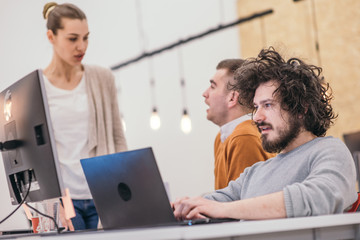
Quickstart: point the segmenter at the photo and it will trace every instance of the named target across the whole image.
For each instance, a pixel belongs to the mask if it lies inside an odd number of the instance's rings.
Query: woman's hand
[[[65,229],[66,232],[66,230],[70,231],[74,231],[75,230],[72,223],[71,219],[66,219],[65,217],[65,213],[64,208],[60,203],[59,212],[59,217],[61,224]]]

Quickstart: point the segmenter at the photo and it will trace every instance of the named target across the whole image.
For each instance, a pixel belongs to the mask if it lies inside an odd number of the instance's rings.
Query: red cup
[[[34,233],[38,233],[37,229],[39,224],[39,217],[32,217],[32,221],[31,219],[33,231]]]

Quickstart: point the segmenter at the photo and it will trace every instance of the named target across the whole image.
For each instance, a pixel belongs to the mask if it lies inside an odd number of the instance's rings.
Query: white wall
[[[234,27],[208,36],[182,46],[186,86],[187,103],[193,126],[193,131],[187,135],[181,132],[180,123],[182,104],[177,53],[177,48],[153,57],[153,62],[156,85],[156,99],[162,123],[161,128],[157,131],[150,130],[149,119],[152,107],[149,81],[148,60],[144,60],[114,72],[119,90],[120,107],[127,125],[126,135],[130,149],[152,146],[164,181],[169,182],[172,199],[186,195],[197,195],[213,190],[213,143],[218,127],[206,120],[206,107],[202,93],[208,86],[216,65],[221,59],[239,57],[239,47],[238,30]],[[33,70],[46,67],[52,55],[52,48],[46,39],[45,21],[42,17],[42,7],[48,1],[40,0],[35,1],[21,0],[0,0],[0,91]],[[221,22],[228,23],[236,19],[236,0],[146,0],[141,1],[143,25],[147,39],[145,45],[149,51],[199,33],[216,26]],[[84,63],[96,64],[110,67],[139,55],[144,45],[139,39],[139,35],[136,11],[136,0],[89,0],[85,1],[73,0],[87,15],[90,29],[90,43]],[[3,165],[0,163],[0,220],[14,208],[10,203]],[[16,215],[0,226],[0,230],[24,228],[28,225],[23,214],[21,210]]]

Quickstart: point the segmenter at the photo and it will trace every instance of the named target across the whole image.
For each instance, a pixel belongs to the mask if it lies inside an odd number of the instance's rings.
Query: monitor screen
[[[31,179],[30,190],[26,202],[34,202],[64,196],[63,187],[53,134],[49,110],[47,103],[47,99],[41,70],[35,70],[2,91],[0,98],[0,139],[2,151],[2,155],[11,201],[13,205],[19,204],[22,200],[29,188],[29,179]]]

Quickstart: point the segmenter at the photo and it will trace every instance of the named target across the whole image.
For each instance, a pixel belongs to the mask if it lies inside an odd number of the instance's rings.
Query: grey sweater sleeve
[[[225,188],[217,190],[215,192],[205,195],[204,198],[221,202],[227,202],[239,200],[241,199],[242,182],[246,179],[247,173],[249,169],[247,168],[246,168],[243,173],[241,173],[239,178],[234,181],[230,181],[228,186]]]
[[[303,182],[291,184],[284,188],[284,194],[287,217],[311,216],[338,213],[342,213],[346,208],[356,201],[355,170],[352,156],[344,144],[338,139],[332,138],[327,141],[320,142],[316,148],[307,149],[312,160],[309,162],[310,166],[310,173]]]
[[[305,144],[290,152],[284,154],[280,154],[276,157],[263,162],[256,163],[252,167],[246,168],[239,178],[229,183],[228,187],[216,191],[205,196],[205,198],[217,201],[224,202],[240,200],[270,194],[276,192],[283,191],[284,195],[284,201],[287,217],[315,216],[319,215],[341,213],[357,199],[356,186],[355,188],[356,176],[354,164],[351,154],[345,145],[341,140],[330,137],[320,137]]]

